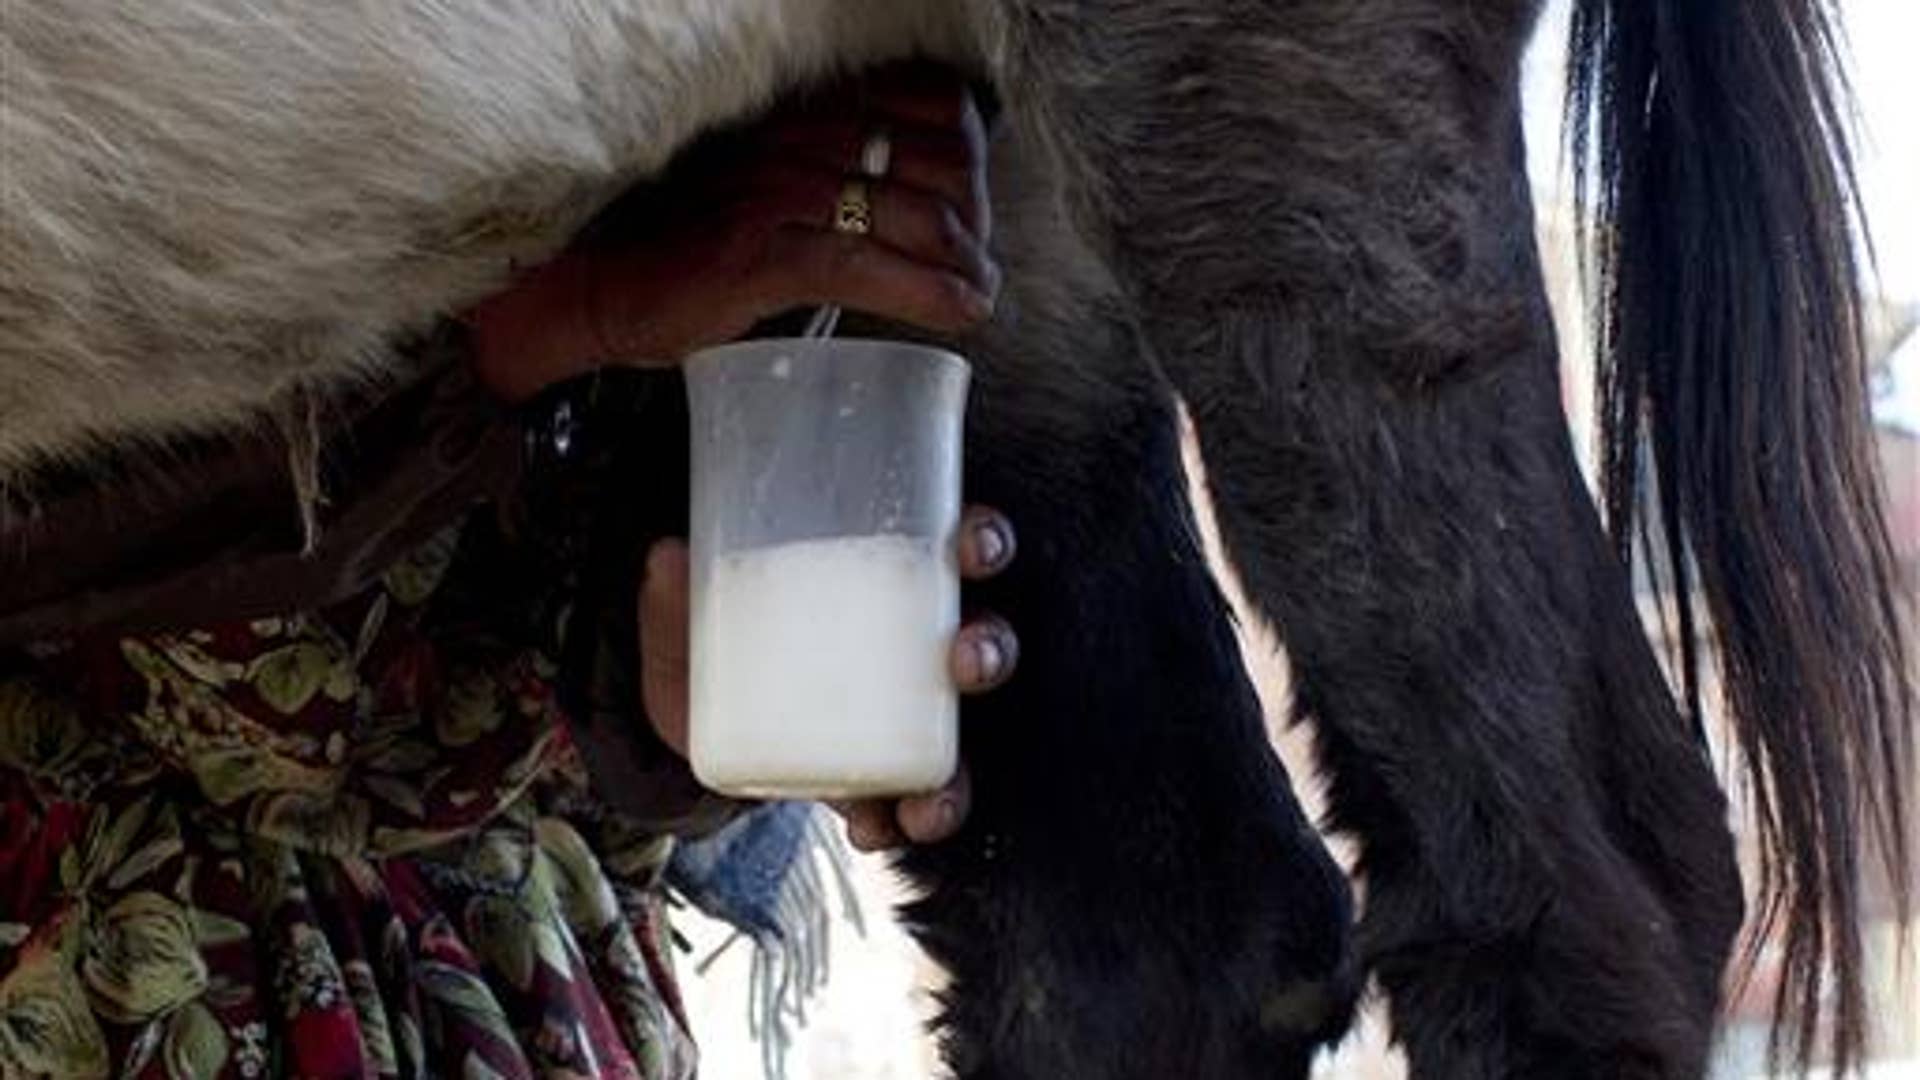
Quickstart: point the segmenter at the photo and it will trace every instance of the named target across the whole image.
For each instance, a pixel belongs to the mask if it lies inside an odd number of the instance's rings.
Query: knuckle
[[[962,150],[944,141],[932,148],[915,163],[924,184],[931,189],[953,196],[967,191],[975,185],[974,176],[977,166]]]
[[[971,245],[971,237],[965,221],[959,211],[951,204],[943,200],[935,202],[932,210],[935,238],[940,249],[949,253],[967,250]]]
[[[935,302],[945,321],[957,326],[968,326],[983,320],[986,314],[978,309],[977,292],[960,276],[949,273],[940,273],[934,278]]]
[[[983,260],[981,270],[982,274],[981,289],[989,298],[998,298],[1004,282],[1004,272],[998,262],[989,257]]]

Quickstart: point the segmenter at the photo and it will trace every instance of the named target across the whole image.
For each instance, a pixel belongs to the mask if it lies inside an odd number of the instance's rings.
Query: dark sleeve
[[[511,415],[471,380],[459,358],[457,340],[445,336],[420,350],[420,376],[381,395],[333,403],[316,419],[320,496],[311,547],[294,490],[291,449],[283,432],[260,427],[223,437],[184,441],[142,461],[96,461],[67,473],[36,478],[28,492],[0,497],[0,646],[100,632],[134,632],[325,606],[362,589],[399,555],[462,516],[478,501],[511,489],[519,472],[519,435]]]
[[[641,709],[637,675],[637,638],[631,633],[600,633],[597,637],[587,704],[570,708],[572,738],[583,758],[595,793],[614,811],[651,831],[695,838],[718,830],[751,804],[706,790],[694,777],[689,764],[659,738]]]
[[[558,386],[525,407],[526,473],[515,511],[521,555],[547,567],[533,576],[565,589],[566,629],[560,655],[562,701],[573,720],[572,733],[600,797],[618,812],[655,830],[686,836],[711,832],[734,818],[746,804],[702,789],[684,759],[660,741],[642,710],[637,664],[640,653],[636,606],[647,551],[659,537],[687,535],[688,437],[685,389],[678,372],[611,369]]]
[[[310,548],[294,492],[285,436],[257,429],[170,447],[163,464],[106,461],[36,484],[31,497],[11,495],[0,501],[0,653],[26,643],[91,634],[158,631],[328,606],[368,587],[402,555],[463,518],[487,500],[518,521],[513,574],[490,588],[579,607],[566,640],[559,688],[598,795],[630,822],[651,832],[700,833],[726,823],[741,805],[701,789],[680,757],[658,739],[641,711],[635,674],[639,654],[633,607],[642,552],[653,537],[684,532],[686,456],[683,393],[676,377],[592,380],[554,392],[516,411],[498,404],[467,374],[457,334],[448,331],[418,349],[419,376],[399,388],[334,403],[320,425],[322,502]],[[560,644],[534,637],[526,643],[552,649]]]

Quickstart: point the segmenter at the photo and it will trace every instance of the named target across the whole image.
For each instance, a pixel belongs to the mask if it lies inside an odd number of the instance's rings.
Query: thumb
[[[665,538],[655,543],[648,553],[639,600],[640,671],[642,704],[658,735],[683,757],[688,753],[689,635],[690,614],[688,549],[684,541]]]

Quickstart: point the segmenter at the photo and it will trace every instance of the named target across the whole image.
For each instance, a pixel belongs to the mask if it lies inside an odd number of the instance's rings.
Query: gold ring
[[[867,235],[872,229],[872,213],[869,182],[863,178],[849,178],[842,186],[837,202],[832,224],[835,231],[857,235]]]

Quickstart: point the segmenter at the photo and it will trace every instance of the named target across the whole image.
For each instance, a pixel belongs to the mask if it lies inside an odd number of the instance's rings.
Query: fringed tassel
[[[864,919],[849,876],[849,855],[839,833],[817,808],[808,817],[802,850],[785,880],[773,909],[779,930],[754,937],[755,951],[749,985],[749,1032],[761,1045],[763,1067],[767,1080],[785,1080],[785,1059],[795,1031],[805,1026],[807,1004],[829,979],[832,918],[827,900],[826,877],[830,875],[839,894],[842,913],[859,935],[865,936]]]
[[[738,847],[752,845],[752,822],[743,822],[747,837],[731,845],[721,838],[722,848],[709,866],[694,858],[681,863],[682,880],[682,890],[699,906],[738,929],[696,967],[702,971],[741,936],[754,943],[747,1000],[749,1033],[760,1045],[767,1080],[785,1080],[785,1058],[797,1030],[807,1022],[806,1004],[826,983],[830,973],[831,923],[828,879],[839,896],[842,913],[860,935],[865,935],[864,919],[848,871],[850,856],[833,823],[818,806],[791,804],[758,812],[798,815],[799,834],[789,860],[768,895],[754,897],[752,913],[715,902],[727,889],[715,889],[716,879],[730,874],[730,866],[753,862],[765,852],[741,852]],[[743,877],[766,880],[757,870]]]
[[[302,531],[302,555],[310,555],[317,549],[320,533],[319,509],[326,503],[320,477],[321,443],[318,402],[314,394],[298,384],[288,391],[274,417],[286,445],[289,474]]]

